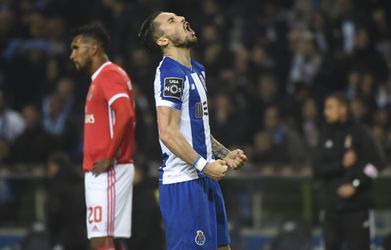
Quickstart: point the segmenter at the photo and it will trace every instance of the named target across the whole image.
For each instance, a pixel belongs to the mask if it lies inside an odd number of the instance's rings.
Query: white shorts
[[[90,172],[85,172],[85,196],[86,200],[87,216],[86,220],[88,239],[98,237],[111,236],[117,238],[130,238],[131,234],[132,196],[133,192],[134,164],[118,164],[107,172],[105,172],[96,177]]]

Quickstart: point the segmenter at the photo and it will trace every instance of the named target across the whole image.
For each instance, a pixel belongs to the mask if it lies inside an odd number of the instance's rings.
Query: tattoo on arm
[[[229,154],[230,150],[229,150],[223,145],[219,142],[212,136],[211,135],[212,151],[214,155],[215,156],[220,159],[223,159]]]

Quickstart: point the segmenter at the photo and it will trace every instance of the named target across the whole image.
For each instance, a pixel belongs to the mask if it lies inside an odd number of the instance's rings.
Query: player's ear
[[[168,40],[167,38],[162,37],[160,38],[155,42],[161,47],[165,47],[167,46],[169,41]]]
[[[92,44],[90,51],[91,55],[93,55],[93,56],[97,54],[99,49],[99,48],[98,44],[94,43],[95,44]]]

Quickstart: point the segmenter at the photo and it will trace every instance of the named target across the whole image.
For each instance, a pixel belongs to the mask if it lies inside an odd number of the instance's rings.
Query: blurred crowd
[[[322,109],[323,99],[329,92],[342,91],[349,96],[355,117],[369,126],[379,142],[388,153],[391,149],[391,80],[390,76],[391,56],[391,23],[390,11],[384,1],[352,0],[279,0],[252,1],[248,0],[163,1],[151,0],[90,0],[86,1],[68,0],[0,0],[0,164],[44,164],[53,151],[65,151],[76,164],[82,161],[82,137],[84,100],[90,79],[75,71],[69,59],[69,32],[74,27],[97,20],[106,26],[111,37],[110,59],[124,67],[131,77],[135,88],[137,109],[136,158],[138,162],[159,161],[160,157],[153,99],[153,80],[160,55],[152,55],[143,49],[137,35],[142,20],[155,10],[168,10],[185,16],[199,37],[193,56],[206,66],[212,134],[228,147],[243,146],[255,166],[267,163],[303,165],[311,155],[311,151],[317,143],[318,130],[322,122]]]

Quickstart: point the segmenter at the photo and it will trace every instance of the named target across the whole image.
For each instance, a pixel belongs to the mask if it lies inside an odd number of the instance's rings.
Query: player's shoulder
[[[129,77],[124,69],[123,69],[119,66],[113,63],[111,63],[102,69],[102,70],[98,76],[98,82],[102,81],[111,80],[116,79],[114,80],[121,81],[126,81],[130,78]]]
[[[181,68],[176,61],[168,57],[164,57],[160,63],[157,69],[157,70],[161,77],[178,77],[183,78],[187,75],[186,74]]]
[[[112,74],[116,75],[117,74],[124,76],[128,76],[126,71],[118,65],[113,63],[112,63],[108,65],[102,70],[102,73],[105,73],[109,75]]]
[[[195,60],[192,60],[192,65],[193,69],[195,69],[199,71],[205,71],[205,68],[202,64]]]

